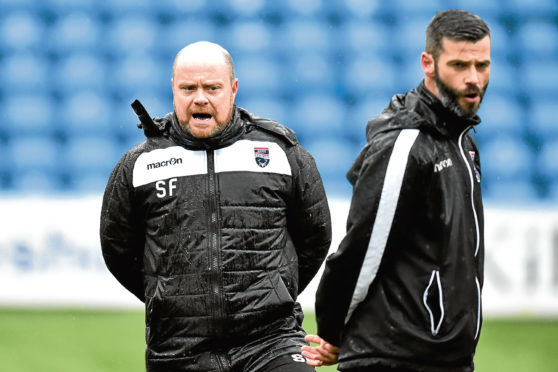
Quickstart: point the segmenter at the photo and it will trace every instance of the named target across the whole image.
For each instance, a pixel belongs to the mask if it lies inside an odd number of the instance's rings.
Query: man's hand
[[[307,364],[314,366],[323,366],[336,364],[338,360],[339,348],[327,342],[320,337],[316,335],[308,335],[304,338],[307,342],[318,344],[318,346],[303,346],[301,354],[307,358]]]

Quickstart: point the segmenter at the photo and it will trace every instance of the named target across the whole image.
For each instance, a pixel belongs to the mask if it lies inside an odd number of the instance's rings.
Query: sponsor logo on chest
[[[154,162],[146,164],[147,170],[155,169],[163,167],[170,166],[178,164],[182,164],[183,161],[182,158],[178,158],[172,157],[172,158],[158,162]]]
[[[440,172],[445,169],[453,166],[453,162],[452,162],[451,158],[449,158],[439,162],[434,165],[434,172],[436,173]]]

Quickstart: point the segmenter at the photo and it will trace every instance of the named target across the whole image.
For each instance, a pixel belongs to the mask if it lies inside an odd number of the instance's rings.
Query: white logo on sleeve
[[[297,362],[301,362],[305,363],[306,361],[305,357],[300,354],[292,354],[291,356],[293,360],[293,361]]]

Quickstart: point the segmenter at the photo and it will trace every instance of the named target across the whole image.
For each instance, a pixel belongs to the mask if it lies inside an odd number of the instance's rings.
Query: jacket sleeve
[[[294,202],[289,206],[288,217],[288,225],[289,233],[294,243],[298,258],[299,278],[298,293],[302,292],[317,273],[327,254],[331,243],[331,220],[328,203],[322,181],[313,158],[303,147],[297,144],[293,149],[295,153],[295,167],[293,167],[294,196]]]
[[[129,153],[122,158],[113,171],[110,177],[104,194],[101,212],[100,225],[100,238],[103,257],[108,269],[123,286],[143,302],[145,301],[143,286],[142,265],[143,250],[145,237],[144,229],[133,201],[132,171],[129,167],[130,157]]]
[[[382,136],[382,140],[369,143],[363,150],[355,162],[349,176],[354,186],[352,199],[347,222],[347,232],[337,251],[328,257],[316,295],[316,315],[319,335],[331,344],[339,346],[343,329],[352,312],[367,293],[382,259],[391,224],[389,213],[385,213],[386,200],[395,196],[396,200],[392,210],[400,203],[399,192],[389,181],[393,168],[391,159],[397,156],[394,141],[399,132],[394,131]],[[405,164],[401,171],[407,176],[407,172],[412,172]],[[384,244],[379,243],[383,238]]]

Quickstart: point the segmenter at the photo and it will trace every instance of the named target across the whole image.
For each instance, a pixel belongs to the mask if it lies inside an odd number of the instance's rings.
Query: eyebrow
[[[217,85],[221,86],[225,84],[221,81],[217,80],[209,80],[211,81],[206,81],[201,84],[204,86],[212,86]],[[194,80],[183,80],[178,83],[179,86],[185,86],[198,85],[198,82]]]
[[[449,60],[445,63],[450,64],[458,62],[465,64],[471,64],[473,63],[473,61],[469,60],[465,60],[457,58],[455,59]],[[488,59],[487,60],[479,61],[474,62],[476,64],[476,63],[480,63],[490,65],[492,60]]]

